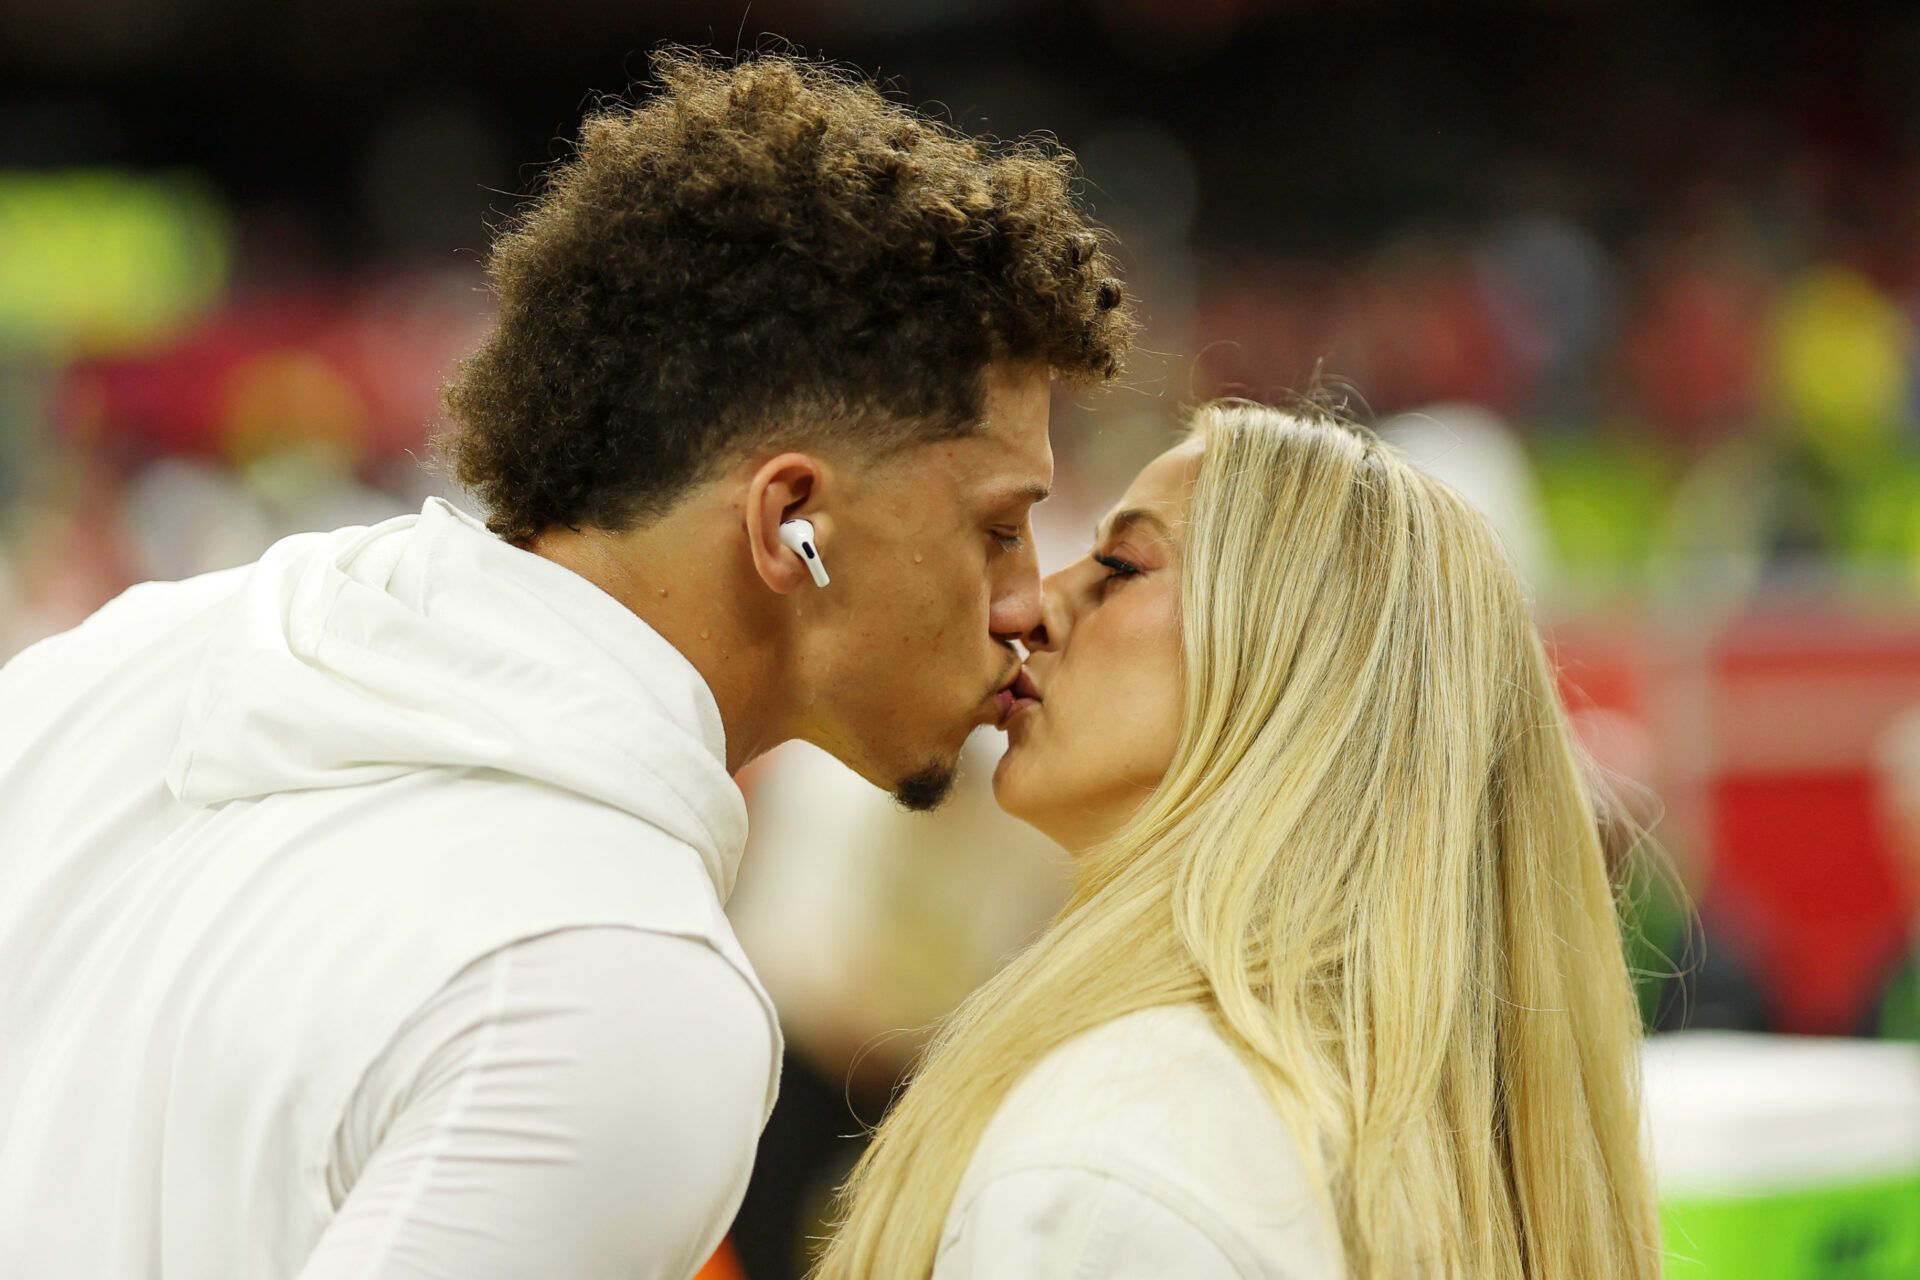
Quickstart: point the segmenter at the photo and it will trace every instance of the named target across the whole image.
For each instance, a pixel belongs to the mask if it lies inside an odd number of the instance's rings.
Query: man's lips
[[[1009,685],[998,692],[995,696],[1000,712],[998,724],[1004,728],[1015,714],[1027,707],[1037,705],[1042,701],[1039,691],[1029,672],[1023,667]]]

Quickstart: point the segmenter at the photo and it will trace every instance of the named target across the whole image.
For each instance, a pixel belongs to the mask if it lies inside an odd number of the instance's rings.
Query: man
[[[738,1203],[775,1087],[778,1026],[722,915],[744,836],[744,806],[730,774],[779,741],[812,740],[915,809],[939,804],[968,731],[1002,717],[1020,665],[1010,642],[1037,622],[1038,584],[1026,513],[1050,485],[1049,380],[1104,381],[1120,367],[1131,323],[1110,267],[1069,194],[1067,159],[1032,148],[988,149],[887,101],[859,79],[784,57],[728,65],[677,52],[655,59],[656,96],[588,119],[578,151],[492,251],[499,325],[449,385],[441,458],[490,511],[487,524],[436,498],[415,517],[284,540],[254,564],[174,584],[144,584],[0,670],[0,1274],[198,1280],[688,1276],[716,1244]],[[781,535],[807,521],[826,586]]]

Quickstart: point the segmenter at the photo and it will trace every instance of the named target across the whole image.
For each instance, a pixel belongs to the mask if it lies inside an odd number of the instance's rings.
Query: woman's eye
[[[1102,583],[1103,586],[1137,576],[1141,571],[1138,566],[1117,557],[1097,554],[1092,557],[1095,561],[1110,571]]]

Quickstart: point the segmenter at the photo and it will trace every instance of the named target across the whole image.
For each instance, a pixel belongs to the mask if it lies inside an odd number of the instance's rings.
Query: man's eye
[[[995,529],[993,536],[1001,551],[1010,552],[1019,550],[1024,544],[1024,537],[1016,531],[1010,534]]]

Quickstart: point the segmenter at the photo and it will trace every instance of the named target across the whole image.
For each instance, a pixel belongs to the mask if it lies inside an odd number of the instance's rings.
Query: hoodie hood
[[[436,496],[418,512],[373,525],[286,537],[245,571],[194,675],[180,736],[169,760],[165,782],[176,799],[201,807],[288,791],[360,785],[431,767],[489,768],[560,788],[627,811],[697,849],[723,902],[731,890],[746,832],[745,801],[726,769],[724,731],[716,702],[698,669],[644,621],[582,576],[498,539],[478,519]]]

